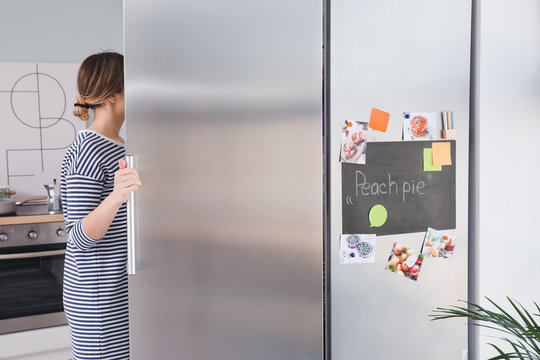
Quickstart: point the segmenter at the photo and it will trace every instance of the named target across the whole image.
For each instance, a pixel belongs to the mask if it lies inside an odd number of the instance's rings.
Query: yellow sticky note
[[[451,142],[433,142],[432,145],[433,165],[437,166],[444,165],[452,165],[451,156]]]

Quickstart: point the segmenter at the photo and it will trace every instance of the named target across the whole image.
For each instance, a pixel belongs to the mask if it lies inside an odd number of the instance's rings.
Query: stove
[[[67,236],[65,225],[62,214],[50,214],[46,203],[38,205],[21,205],[17,207],[17,213],[0,217],[0,334],[65,324],[67,323],[62,304],[62,291],[64,258]]]

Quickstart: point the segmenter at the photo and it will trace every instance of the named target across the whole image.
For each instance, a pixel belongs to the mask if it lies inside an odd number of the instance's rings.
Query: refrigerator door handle
[[[127,271],[128,275],[136,275],[136,256],[135,252],[136,248],[135,244],[136,244],[135,217],[135,191],[131,193],[129,199],[127,203]],[[126,162],[128,167],[135,168],[135,155],[126,155]]]

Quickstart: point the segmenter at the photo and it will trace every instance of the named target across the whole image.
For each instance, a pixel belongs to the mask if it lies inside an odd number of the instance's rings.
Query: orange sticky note
[[[388,123],[389,121],[390,114],[384,111],[374,108],[372,108],[371,114],[368,126],[374,130],[377,130],[382,132],[386,132]]]
[[[451,156],[451,142],[432,142],[432,147],[433,165],[437,166],[444,165],[452,165]]]

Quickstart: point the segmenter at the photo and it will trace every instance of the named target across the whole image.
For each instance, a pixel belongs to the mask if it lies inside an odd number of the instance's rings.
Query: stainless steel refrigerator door
[[[444,360],[461,359],[467,344],[467,321],[459,320],[430,321],[428,316],[437,306],[446,307],[467,299],[468,165],[469,96],[471,14],[471,0],[419,0],[403,1],[331,0],[330,81],[331,110],[330,137],[330,180],[332,184],[330,205],[331,215],[330,233],[331,251],[331,341],[332,359],[341,360],[431,359]],[[456,228],[453,232],[459,238],[452,263],[438,262],[432,259],[425,259],[417,282],[402,278],[384,269],[394,240],[419,251],[425,234],[417,233],[376,237],[376,263],[339,265],[339,239],[341,231],[341,167],[339,160],[341,129],[344,120],[368,121],[373,107],[389,112],[390,120],[386,134],[370,130],[368,141],[401,141],[402,112],[427,112],[454,111],[456,130]]]
[[[235,359],[320,359],[322,355],[322,238],[321,3],[306,0],[292,2],[248,0],[217,1],[125,0],[126,122],[128,152],[137,156],[137,165],[143,184],[136,198],[137,267],[135,276],[129,276],[131,359]]]

